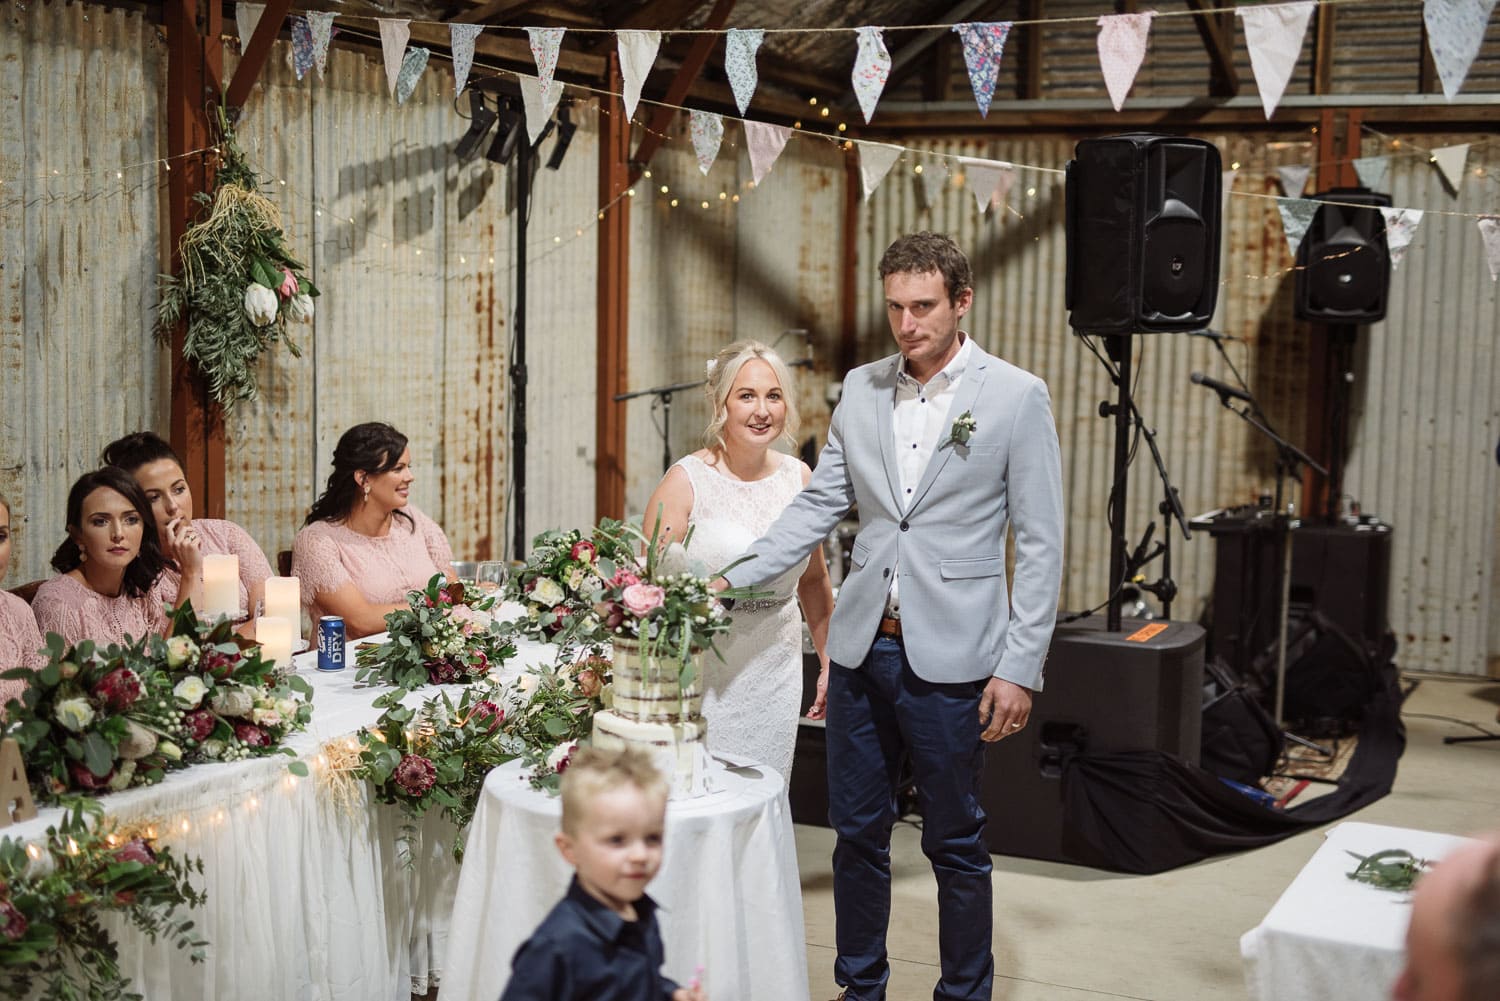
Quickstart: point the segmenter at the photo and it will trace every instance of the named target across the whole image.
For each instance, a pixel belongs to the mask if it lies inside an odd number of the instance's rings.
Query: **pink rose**
[[[207,710],[197,710],[185,714],[183,721],[184,731],[192,740],[201,742],[207,739],[212,733],[216,724],[216,718],[213,713]]]
[[[143,694],[139,677],[127,667],[119,667],[105,674],[96,684],[93,689],[93,694],[103,700],[108,709],[115,711],[122,711],[134,703]]]
[[[572,546],[570,552],[572,559],[589,564],[594,562],[597,551],[596,546],[588,540],[582,540]]]
[[[72,782],[79,788],[92,791],[107,790],[109,782],[115,775],[112,767],[105,776],[95,776],[82,762],[74,761],[68,761],[67,766]]]
[[[599,694],[604,684],[598,673],[592,669],[585,669],[578,673],[576,680],[580,694],[586,697],[591,698]]]
[[[234,724],[234,736],[244,745],[251,747],[265,747],[271,745],[271,739],[268,733],[260,727],[249,723]]]
[[[610,586],[616,588],[625,588],[640,583],[640,578],[628,570],[621,567],[609,581]]]
[[[492,733],[502,724],[505,717],[503,709],[493,702],[485,699],[476,704],[472,710],[471,717],[475,724],[484,728],[486,732]]]
[[[643,617],[664,604],[665,592],[661,586],[641,583],[634,583],[625,588],[622,594],[622,600],[627,609],[638,617]]]
[[[284,299],[289,299],[298,293],[298,283],[291,269],[283,268],[284,279],[278,290],[279,295]]]
[[[0,937],[13,941],[20,939],[27,929],[28,923],[26,918],[21,912],[10,900],[0,900]]]
[[[120,862],[134,862],[147,865],[154,864],[156,857],[151,848],[141,839],[137,838],[128,842],[114,852],[114,858]]]
[[[394,772],[394,780],[404,791],[413,796],[422,796],[436,783],[436,770],[434,764],[427,758],[419,755],[407,754],[401,759]]]

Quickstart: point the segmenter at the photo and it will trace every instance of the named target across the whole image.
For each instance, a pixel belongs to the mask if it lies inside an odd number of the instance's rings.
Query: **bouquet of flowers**
[[[591,655],[563,667],[543,669],[523,675],[507,693],[507,704],[511,707],[505,728],[519,740],[521,757],[528,767],[530,783],[536,788],[556,791],[574,750],[590,733],[594,714],[605,707],[609,677],[609,660]]]
[[[409,608],[386,615],[388,639],[380,645],[362,647],[357,653],[357,680],[413,690],[427,684],[468,684],[486,679],[492,670],[517,653],[508,628],[496,622],[489,613],[495,598],[459,582],[448,583],[443,575],[435,574],[423,589],[408,592]]]
[[[534,538],[526,566],[508,580],[506,596],[525,605],[527,615],[520,628],[535,639],[601,650],[610,640],[593,610],[595,593],[618,566],[635,563],[629,541],[619,532],[619,523],[606,519],[595,534],[588,536],[578,530],[543,532]]]
[[[202,905],[206,897],[189,882],[190,874],[203,872],[202,860],[176,857],[170,849],[101,825],[99,805],[86,800],[73,804],[61,823],[48,829],[44,843],[27,845],[14,838],[0,839],[0,996],[60,1001],[82,998],[123,998],[141,1001],[120,971],[118,946],[99,920],[103,913],[115,912],[153,940],[161,936],[189,953],[192,963],[202,962],[206,943],[192,936],[193,922],[178,912]],[[95,822],[92,830],[84,816],[87,811]]]

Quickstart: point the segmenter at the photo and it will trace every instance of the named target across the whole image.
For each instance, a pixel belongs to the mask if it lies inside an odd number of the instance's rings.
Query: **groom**
[[[887,316],[900,353],[851,371],[811,482],[725,579],[733,586],[774,580],[808,555],[856,501],[861,525],[830,625],[826,730],[830,819],[838,837],[833,859],[838,953],[834,973],[847,1001],[884,999],[889,972],[885,944],[890,908],[890,842],[903,751],[912,761],[923,820],[922,846],[938,878],[941,972],[933,999],[990,999],[993,978],[991,860],[981,835],[986,815],[978,802],[985,745],[1025,727],[1054,625],[1062,565],[1063,519],[1059,447],[1045,383],[984,351],[958,327],[973,303],[972,272],[963,251],[947,236],[924,232],[896,239],[879,262]],[[1009,597],[1006,589],[1006,522],[1015,528],[1015,570]]]

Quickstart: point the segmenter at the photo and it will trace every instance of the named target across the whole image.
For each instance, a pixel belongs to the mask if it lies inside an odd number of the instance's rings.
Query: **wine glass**
[[[477,564],[476,579],[476,584],[483,592],[496,592],[504,585],[507,575],[507,565],[502,561],[481,561]]]

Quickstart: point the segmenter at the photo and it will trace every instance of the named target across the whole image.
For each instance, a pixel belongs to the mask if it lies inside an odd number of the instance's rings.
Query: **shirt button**
[[[883,568],[883,578],[888,578],[890,575],[890,568]]]
[[[913,443],[911,448],[915,449],[918,447],[918,443]]]
[[[900,524],[900,529],[904,532],[909,530],[909,522],[903,520]]]
[[[912,488],[907,488],[906,491],[908,494],[912,493]]]
[[[924,403],[926,402],[925,397],[922,398],[921,397],[919,402]]]

